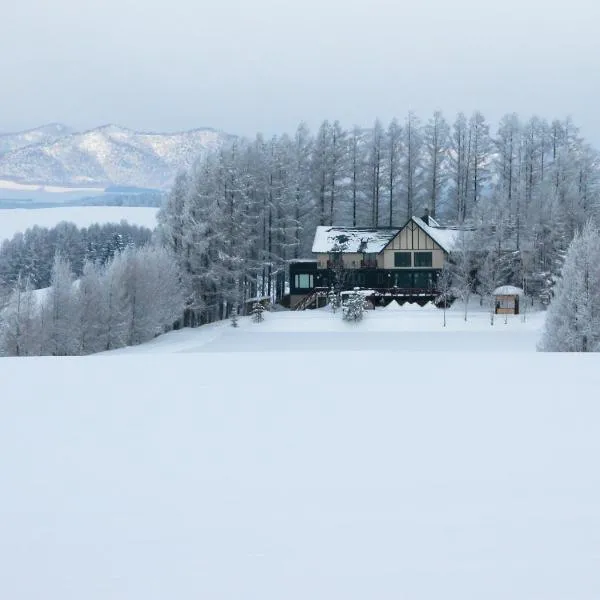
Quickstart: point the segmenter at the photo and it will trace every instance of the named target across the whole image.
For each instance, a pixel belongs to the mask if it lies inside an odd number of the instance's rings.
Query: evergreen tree
[[[264,319],[264,314],[265,308],[261,302],[254,302],[252,309],[252,321],[255,323],[261,323]]]
[[[556,294],[549,307],[542,338],[539,345],[539,350],[553,352],[583,352],[600,351],[600,230],[589,220],[581,232],[576,234],[568,249],[560,280],[556,287]]]
[[[341,305],[341,298],[339,293],[332,286],[328,292],[328,303],[333,313],[337,312]]]
[[[358,291],[356,290],[348,296],[342,307],[342,316],[345,321],[358,322],[362,320],[364,311],[364,305],[365,301],[363,295]]]

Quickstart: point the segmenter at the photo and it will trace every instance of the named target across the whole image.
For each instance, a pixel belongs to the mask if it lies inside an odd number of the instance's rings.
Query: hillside
[[[132,186],[150,188],[164,188],[170,184],[178,171],[188,168],[203,152],[220,144],[229,136],[211,129],[199,129],[176,133],[143,133],[113,125],[107,125],[84,132],[58,136],[55,128],[35,130],[31,133],[9,135],[4,143],[5,153],[0,155],[0,178],[25,184],[48,185],[79,187],[106,187],[111,185]]]
[[[597,526],[600,519],[600,483],[597,476],[599,406],[594,392],[600,382],[596,363],[591,356],[542,354],[517,352],[470,352],[491,343],[476,343],[486,320],[460,325],[460,310],[445,332],[438,313],[387,310],[368,314],[363,324],[343,330],[339,319],[324,312],[269,314],[260,326],[242,319],[240,329],[213,326],[175,333],[126,353],[78,358],[0,359],[0,473],[3,480],[0,597],[103,600],[107,598],[317,600],[344,599],[485,600],[591,600],[599,597]],[[503,340],[502,348],[521,347],[519,330],[530,328],[518,318],[496,325],[487,339]],[[406,350],[405,335],[432,332],[436,326],[437,338],[426,337],[419,352],[393,351],[393,340]],[[548,374],[568,373],[568,382]],[[387,340],[378,352],[375,339]],[[328,330],[336,341],[326,346]],[[529,333],[541,324],[533,319]]]
[[[46,125],[32,129],[24,131],[12,133],[0,133],[0,155],[34,144],[50,144],[59,139],[73,133],[72,129],[64,124],[56,123],[51,123]]]

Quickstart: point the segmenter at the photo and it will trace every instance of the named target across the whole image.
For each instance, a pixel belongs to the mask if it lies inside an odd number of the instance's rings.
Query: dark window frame
[[[415,268],[419,267],[423,267],[425,268],[433,266],[433,255],[432,251],[420,251],[414,253],[414,264]],[[424,258],[428,259],[422,262]]]
[[[402,252],[394,252],[394,268],[412,268],[412,253],[404,251]],[[406,256],[409,260],[405,261],[408,264],[397,264],[400,262],[399,259],[400,257],[405,258]]]

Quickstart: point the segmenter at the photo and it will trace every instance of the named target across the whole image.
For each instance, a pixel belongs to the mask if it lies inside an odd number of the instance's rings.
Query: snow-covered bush
[[[539,350],[554,352],[587,352],[600,350],[600,230],[589,220],[580,233],[576,234],[567,251],[561,277],[555,288],[555,295],[549,307],[542,337],[539,346]]]
[[[356,291],[348,296],[342,307],[342,315],[344,320],[349,321],[361,321],[363,317],[364,307],[364,297],[358,292]]]

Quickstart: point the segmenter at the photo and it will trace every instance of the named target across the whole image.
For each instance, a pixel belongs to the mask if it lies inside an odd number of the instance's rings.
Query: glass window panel
[[[424,289],[428,290],[433,288],[433,273],[429,272],[414,272],[414,284],[415,288],[420,289]]]
[[[415,252],[414,257],[414,267],[432,267],[432,252]]]
[[[396,252],[394,255],[394,267],[411,267],[411,252]]]
[[[399,272],[394,274],[395,276],[395,283],[396,287],[401,288],[409,289],[413,287],[412,282],[412,272]]]
[[[314,283],[312,274],[296,274],[295,277],[295,287],[298,289],[308,289],[312,288]]]

